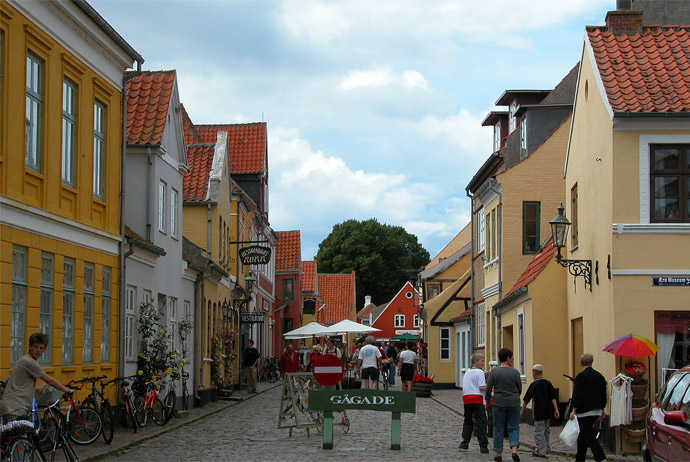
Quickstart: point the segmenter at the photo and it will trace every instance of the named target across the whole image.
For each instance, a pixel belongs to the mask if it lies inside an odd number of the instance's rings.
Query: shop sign
[[[255,324],[260,323],[258,324],[264,323],[265,317],[265,313],[253,312],[251,313],[241,313],[241,322],[247,324]]]
[[[310,390],[308,406],[310,410],[320,410],[361,409],[380,411],[414,413],[416,412],[416,393],[406,392],[360,389],[349,389],[345,390]]]
[[[667,276],[654,276],[652,286],[690,286],[690,277],[686,277],[682,276],[681,277]]]
[[[397,329],[394,331],[396,336],[397,335],[410,334],[415,335],[420,335],[420,331],[418,330],[411,330]]]
[[[239,254],[240,259],[243,265],[255,265],[259,264],[264,265],[269,263],[271,258],[271,248],[257,245],[251,245],[251,246],[240,249]]]

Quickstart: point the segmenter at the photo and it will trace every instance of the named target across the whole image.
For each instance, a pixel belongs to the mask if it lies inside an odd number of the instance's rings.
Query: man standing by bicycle
[[[0,402],[0,414],[3,423],[10,418],[7,414],[27,413],[31,410],[34,393],[35,382],[39,378],[61,392],[72,395],[73,391],[65,387],[52,377],[44,372],[37,361],[46,349],[48,342],[47,334],[35,333],[30,336],[28,353],[18,360],[7,382],[5,391]]]

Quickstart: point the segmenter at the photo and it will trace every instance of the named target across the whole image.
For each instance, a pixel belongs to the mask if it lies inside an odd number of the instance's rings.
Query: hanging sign
[[[239,256],[241,261],[243,265],[254,265],[259,264],[264,265],[269,263],[271,258],[271,248],[257,245],[250,245],[252,246],[241,248],[239,251]]]
[[[652,286],[690,286],[690,277],[681,276],[683,277],[663,276],[665,277],[658,276],[653,277],[653,281]]]
[[[242,312],[241,315],[241,322],[247,324],[253,324],[260,323],[258,324],[264,323],[265,316],[264,313],[256,312],[247,313],[249,312]]]

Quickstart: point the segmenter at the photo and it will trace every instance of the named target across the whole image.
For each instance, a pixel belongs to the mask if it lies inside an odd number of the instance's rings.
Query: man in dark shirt
[[[529,401],[533,401],[532,407],[532,411],[534,423],[534,435],[536,447],[533,456],[538,457],[545,457],[550,451],[550,428],[549,424],[552,406],[554,411],[553,414],[557,420],[559,416],[558,405],[555,394],[555,390],[551,382],[543,377],[543,366],[540,364],[535,364],[532,369],[532,375],[534,380],[530,385],[527,390],[524,397],[520,415],[521,419]]]
[[[593,360],[593,355],[586,353],[581,356],[581,364],[584,369],[575,377],[572,401],[572,410],[569,418],[573,419],[577,415],[580,431],[577,442],[576,461],[585,461],[588,447],[592,450],[596,462],[606,461],[606,456],[596,436],[595,424],[599,418],[604,418],[607,401],[607,383],[602,374],[592,368]]]
[[[245,350],[244,355],[243,366],[248,369],[247,372],[247,388],[250,393],[256,393],[257,373],[257,367],[260,357],[258,350],[254,346],[254,340],[248,340],[248,346]]]

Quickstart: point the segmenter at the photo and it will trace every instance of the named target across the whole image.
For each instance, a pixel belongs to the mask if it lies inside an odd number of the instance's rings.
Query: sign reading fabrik
[[[269,247],[265,247],[257,245],[251,245],[251,246],[240,249],[239,254],[240,259],[243,265],[264,264],[269,264],[271,257],[271,250]]]

